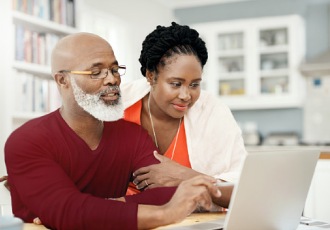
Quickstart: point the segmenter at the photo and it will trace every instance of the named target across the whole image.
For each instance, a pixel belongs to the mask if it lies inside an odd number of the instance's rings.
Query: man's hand
[[[177,219],[175,222],[183,220],[187,216],[197,209],[201,208],[205,210],[211,210],[213,206],[212,197],[220,198],[221,194],[220,190],[215,185],[216,180],[212,177],[204,175],[200,175],[188,180],[183,181],[179,186],[172,198],[168,203],[164,205],[168,210],[168,215],[173,217]]]
[[[4,186],[9,190],[7,191],[10,191],[10,187],[8,181],[8,176],[3,176],[1,177],[0,178],[0,182],[4,182]]]
[[[212,177],[204,175],[200,175],[187,180],[183,181],[178,187],[175,193],[172,197],[170,201],[164,205],[160,206],[143,205],[139,205],[138,212],[138,229],[149,229],[161,226],[170,224],[181,221],[194,211],[197,207],[201,207],[209,211],[212,206],[212,197],[220,197],[221,193],[215,185],[216,180]]]
[[[148,188],[152,188],[164,186],[177,186],[184,180],[189,179],[193,177],[201,174],[191,169],[181,165],[173,161],[168,158],[157,153],[157,151],[154,151],[154,155],[160,162],[160,163],[141,168],[135,171],[133,174],[135,178],[133,182],[136,185],[137,189]]]

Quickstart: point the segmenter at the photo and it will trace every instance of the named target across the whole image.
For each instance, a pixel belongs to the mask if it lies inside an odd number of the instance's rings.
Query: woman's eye
[[[175,87],[180,87],[181,85],[181,83],[179,82],[171,82],[170,84]]]
[[[192,83],[191,86],[192,88],[196,88],[200,86],[200,83]]]

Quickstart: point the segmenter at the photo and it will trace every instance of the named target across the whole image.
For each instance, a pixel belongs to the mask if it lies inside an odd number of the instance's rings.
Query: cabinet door
[[[260,86],[259,91],[260,94],[285,94],[289,92],[289,55],[290,55],[288,47],[288,27],[284,26],[277,28],[272,28],[259,30],[258,39],[259,37],[259,69],[260,73],[259,82]]]
[[[244,38],[245,34],[241,30],[236,32],[226,33],[221,33],[221,32],[217,34],[217,50],[218,56],[217,60],[218,64],[219,86],[218,94],[222,96],[227,95],[244,95],[246,92],[246,76],[245,71],[246,65],[245,61],[246,59],[244,51]]]

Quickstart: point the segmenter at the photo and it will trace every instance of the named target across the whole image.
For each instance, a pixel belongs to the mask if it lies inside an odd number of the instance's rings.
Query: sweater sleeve
[[[47,150],[41,148],[36,141],[29,138],[25,138],[26,132],[11,135],[5,146],[5,157],[7,169],[11,186],[11,194],[13,202],[13,211],[14,215],[21,218],[26,222],[31,222],[34,217],[38,216],[46,226],[52,229],[67,229],[72,230],[77,229],[81,230],[88,229],[109,229],[119,225],[121,229],[137,229],[137,214],[138,206],[135,202],[126,203],[110,200],[106,200],[93,195],[80,192],[72,181],[53,157],[47,154]],[[43,147],[48,144],[43,143]]]
[[[127,203],[134,203],[145,204],[162,205],[168,202],[176,191],[177,187],[163,187],[159,188],[156,188],[144,190],[144,192],[138,194],[126,196],[125,198]]]

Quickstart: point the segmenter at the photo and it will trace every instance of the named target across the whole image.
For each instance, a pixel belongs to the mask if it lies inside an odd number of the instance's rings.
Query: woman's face
[[[200,93],[200,85],[202,78],[202,66],[198,59],[193,55],[177,55],[165,59],[165,66],[158,66],[158,73],[156,76],[155,72],[147,72],[147,78],[152,87],[151,92],[151,105],[154,114],[156,112],[160,115],[169,116],[175,118],[181,118],[186,114],[189,108],[193,106],[193,105],[199,97]]]

